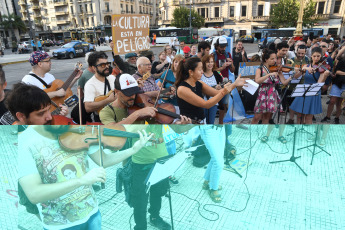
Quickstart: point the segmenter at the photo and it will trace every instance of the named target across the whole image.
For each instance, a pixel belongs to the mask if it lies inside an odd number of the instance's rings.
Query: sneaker
[[[315,122],[316,122],[316,120],[315,116],[313,116],[312,121]]]
[[[340,124],[339,118],[335,118],[334,120],[334,124]]]
[[[289,119],[286,123],[287,124],[294,124],[294,120],[293,119]]]
[[[331,119],[329,117],[325,116],[321,121],[322,122],[329,122]]]
[[[178,184],[179,183],[177,179],[174,177],[169,177],[169,181],[174,184]]]
[[[320,146],[325,146],[326,144],[326,140],[322,138],[319,143]]]
[[[150,216],[150,224],[155,227],[161,230],[170,230],[171,228],[170,224],[166,222],[159,216],[155,218],[154,218]]]

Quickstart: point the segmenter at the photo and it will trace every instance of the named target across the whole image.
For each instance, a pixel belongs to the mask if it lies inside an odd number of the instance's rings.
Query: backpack
[[[217,52],[215,51],[211,54],[213,54],[215,61],[214,59],[215,62],[218,61]],[[231,54],[228,52],[225,53],[226,58],[231,58]]]

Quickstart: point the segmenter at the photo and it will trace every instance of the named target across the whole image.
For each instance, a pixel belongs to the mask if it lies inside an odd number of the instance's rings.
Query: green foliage
[[[271,9],[270,16],[270,25],[277,28],[282,27],[295,27],[297,26],[299,7],[300,9],[300,1],[292,0],[281,0]],[[316,3],[311,0],[306,0],[305,2],[303,20],[303,27],[309,27],[313,26],[316,21],[318,20],[315,16],[315,5]]]
[[[24,22],[22,21],[21,17],[18,16],[14,14],[9,14],[11,15],[2,15],[0,21],[0,25],[2,25],[3,26],[5,30],[9,30],[18,29],[25,32],[26,31],[26,27]]]
[[[185,7],[179,7],[174,10],[173,15],[172,26],[174,26],[178,28],[184,28],[189,27],[189,21],[190,9],[189,9]],[[205,22],[204,18],[198,14],[195,10],[192,9],[191,13],[192,19],[192,27],[195,28],[195,27],[200,28],[204,26]]]

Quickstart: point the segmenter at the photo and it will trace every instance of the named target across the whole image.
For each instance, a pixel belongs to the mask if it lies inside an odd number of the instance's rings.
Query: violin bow
[[[163,81],[160,87],[160,89],[155,101],[154,108],[156,108],[158,104],[159,99],[161,91],[162,91],[166,78],[166,77],[171,65],[171,63],[169,63],[168,67],[165,74]]]
[[[99,146],[100,158],[100,166],[103,167],[103,152],[102,147],[101,132],[101,126],[99,125],[97,126],[98,130],[98,142]],[[101,185],[101,189],[105,189],[105,183],[102,182]]]
[[[77,89],[78,95],[79,96],[78,99],[79,104],[78,102],[79,112],[79,122],[80,120],[79,124],[82,125],[82,118],[81,103],[81,88],[79,85]]]

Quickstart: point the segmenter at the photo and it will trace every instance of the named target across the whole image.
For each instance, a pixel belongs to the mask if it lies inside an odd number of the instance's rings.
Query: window
[[[85,12],[89,11],[88,10],[88,6],[89,5],[85,4]]]
[[[234,6],[230,6],[230,17],[234,17],[235,11],[235,7]]]
[[[139,12],[142,13],[142,9],[140,5],[139,10]]]
[[[74,12],[73,9],[73,6],[69,7],[71,8],[71,14],[75,13]]]
[[[126,5],[126,13],[128,13],[128,5]]]
[[[79,5],[80,9],[81,14],[83,12],[83,8],[82,5]]]
[[[55,22],[56,20],[55,16],[54,18],[53,16],[51,19],[52,22]]]
[[[220,17],[219,8],[221,7],[216,7],[214,8],[215,10],[214,17],[216,18]]]
[[[241,16],[244,17],[246,17],[246,12],[247,6],[242,6]]]
[[[109,2],[106,2],[105,5],[106,11],[109,12]]]
[[[199,15],[200,15],[205,18],[208,18],[208,8],[198,8],[198,11]]]
[[[121,10],[122,12],[123,8],[123,4],[120,4]]]
[[[90,11],[93,12],[93,7],[91,3],[90,6]]]
[[[333,14],[334,13],[339,13],[341,4],[341,1],[335,1],[334,8]]]
[[[133,5],[131,5],[131,13],[133,13]]]
[[[317,14],[323,14],[324,10],[325,2],[319,2]]]
[[[263,16],[263,9],[264,5],[258,5],[258,16]]]
[[[338,33],[338,28],[329,28],[328,30],[328,34],[329,33],[333,35],[337,35]]]

